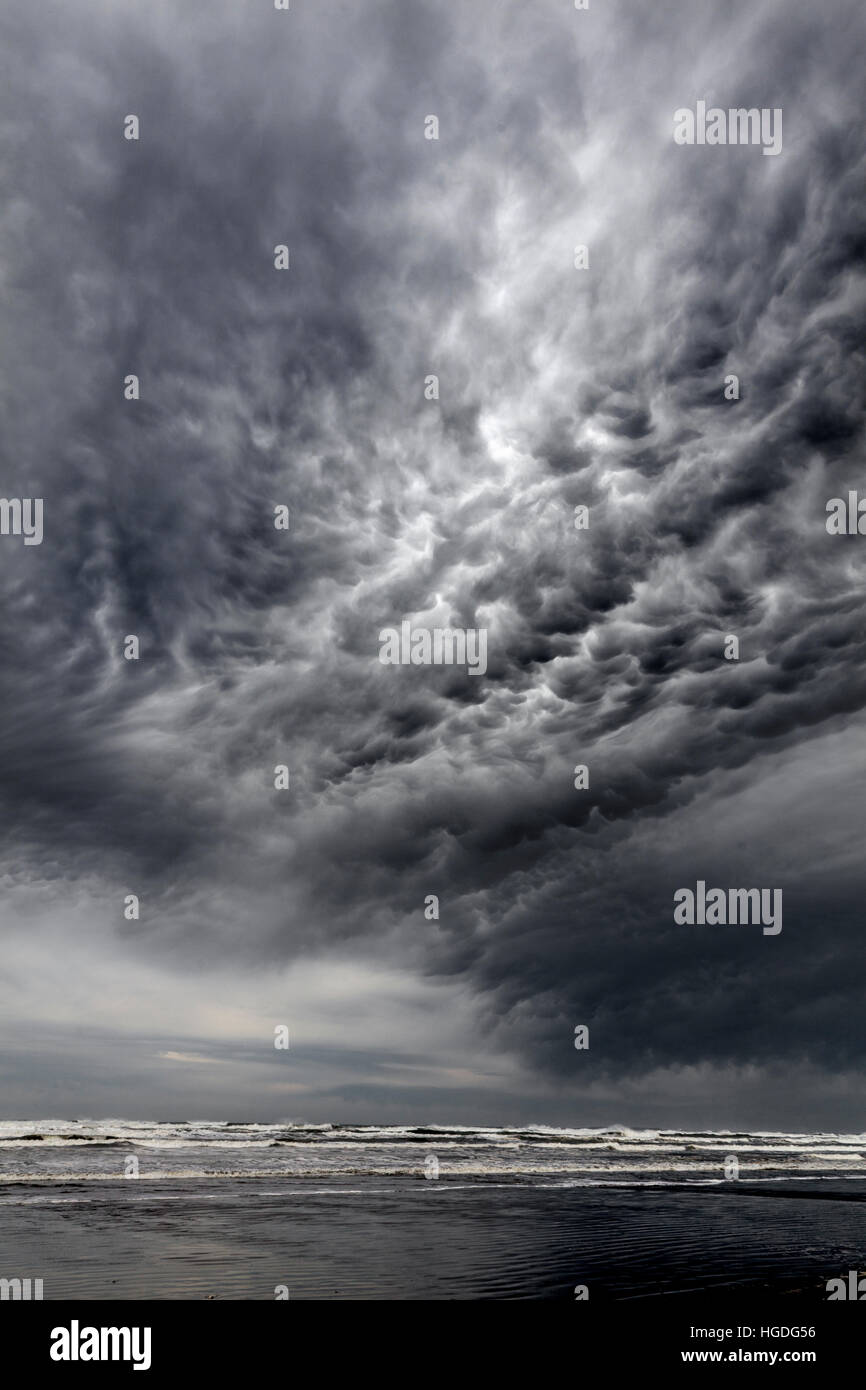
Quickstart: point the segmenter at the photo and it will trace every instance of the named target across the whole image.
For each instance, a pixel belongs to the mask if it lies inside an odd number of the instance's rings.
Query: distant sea
[[[825,1282],[866,1266],[866,1135],[747,1133],[529,1127],[368,1126],[111,1120],[0,1121],[0,1278],[42,1278],[45,1299],[169,1299],[274,1300],[278,1289],[292,1299],[574,1299],[576,1286],[587,1286],[591,1301],[666,1299],[698,1294],[759,1300],[780,1295],[802,1302],[826,1301]]]

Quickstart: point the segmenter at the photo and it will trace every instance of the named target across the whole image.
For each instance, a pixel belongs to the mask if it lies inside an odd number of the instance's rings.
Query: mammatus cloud
[[[595,1115],[660,1123],[682,1103],[706,1122],[791,1116],[778,1102],[779,1077],[824,1077],[789,1113],[846,1123],[866,1048],[859,999],[861,725],[865,700],[862,537],[828,534],[825,505],[863,482],[864,141],[856,97],[864,19],[856,4],[692,4],[671,10],[538,3],[295,5],[284,15],[250,3],[80,7],[4,19],[2,104],[5,198],[0,223],[5,496],[44,498],[44,542],[0,541],[3,708],[0,801],[6,851],[5,1017],[42,1109],[51,1087],[25,1026],[83,1030],[75,1096],[95,1112],[124,1069],[97,1071],[108,1037],[136,1039],[128,1078],[143,1102],[167,1093],[159,1070],[234,1050],[219,1105],[250,1104],[242,1073],[288,1010],[297,1047],[277,1086],[302,1087],[300,1107],[382,1106],[382,1068],[403,1107],[487,1106],[490,1119]],[[784,931],[677,926],[672,894],[695,881],[784,890]],[[486,632],[486,669],[380,664],[380,631],[412,625]],[[783,149],[676,143],[675,112],[696,106],[784,111]],[[347,977],[364,1007],[334,1019],[327,981]],[[60,1019],[58,961],[76,976],[74,1011]],[[571,1045],[577,1023],[590,1026],[589,1052]],[[123,919],[126,895],[140,897],[140,919]],[[123,659],[126,635],[139,637],[140,660]],[[274,270],[275,246],[289,247],[289,270]],[[127,114],[139,116],[139,139],[123,139]],[[130,1012],[137,979],[149,1004]]]

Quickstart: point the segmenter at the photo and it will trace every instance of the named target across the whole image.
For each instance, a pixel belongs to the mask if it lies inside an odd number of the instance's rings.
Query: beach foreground
[[[271,1125],[79,1123],[62,1121],[0,1126],[0,1277],[42,1278],[45,1299],[399,1299],[572,1299],[582,1285],[592,1301],[666,1299],[688,1296],[766,1298],[781,1295],[813,1304],[827,1300],[826,1282],[866,1265],[863,1136],[724,1135],[620,1130],[490,1130]],[[734,1180],[724,1174],[734,1158],[740,1175]]]

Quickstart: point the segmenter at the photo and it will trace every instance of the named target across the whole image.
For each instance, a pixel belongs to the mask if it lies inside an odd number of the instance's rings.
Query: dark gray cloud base
[[[259,4],[91,4],[7,13],[2,26],[1,376],[4,495],[45,497],[44,544],[0,546],[3,723],[0,787],[7,883],[40,885],[56,905],[141,893],[146,909],[135,933],[116,925],[117,952],[193,980],[349,953],[468,993],[480,1035],[572,1105],[586,1079],[610,1086],[612,1117],[626,1119],[640,1078],[681,1068],[758,1069],[752,1117],[786,1075],[858,1075],[866,1060],[861,947],[864,663],[863,538],[827,536],[824,503],[863,484],[865,147],[857,97],[866,20],[855,3],[654,6],[538,4],[295,3],[287,16]],[[488,674],[378,663],[378,630],[423,613],[489,630]],[[673,110],[699,100],[784,109],[784,153],[674,145]],[[784,888],[784,933],[674,926],[671,895],[695,882]],[[592,1027],[586,1058],[570,1046],[575,1022]],[[291,766],[292,792],[272,792],[275,763]],[[142,660],[120,659],[124,634],[140,635]],[[142,401],[122,400],[125,373],[141,376]],[[273,530],[273,506],[291,506],[291,534]],[[740,636],[740,663],[721,659],[724,634]],[[291,272],[274,272],[273,246],[291,246]],[[422,920],[426,894],[441,895],[441,922]],[[121,139],[127,112],[140,115],[140,142]],[[590,531],[572,529],[575,504],[591,507]],[[571,267],[578,242],[590,245],[590,272]],[[573,790],[574,764],[590,766],[590,790]],[[424,376],[436,372],[442,400],[424,401]],[[740,376],[742,399],[723,400],[726,374]],[[426,114],[439,115],[441,140],[422,139]],[[835,1112],[859,1129],[846,1089]],[[91,949],[69,929],[71,954]]]

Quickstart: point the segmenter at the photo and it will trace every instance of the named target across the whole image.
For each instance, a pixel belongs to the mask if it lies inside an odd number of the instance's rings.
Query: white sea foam
[[[208,1120],[153,1122],[112,1119],[0,1121],[0,1185],[118,1182],[126,1180],[126,1161],[132,1153],[139,1159],[139,1181],[164,1184],[173,1181],[338,1179],[356,1176],[424,1181],[426,1157],[435,1152],[440,1164],[440,1181],[486,1183],[507,1180],[535,1184],[543,1180],[581,1185],[661,1183],[711,1184],[725,1181],[724,1162],[731,1153],[738,1157],[740,1181],[849,1180],[866,1176],[866,1136],[859,1134],[746,1133],[632,1129],[620,1125],[586,1128],[527,1125],[500,1128],[453,1125],[394,1126],[310,1124],[300,1121],[238,1123]]]

